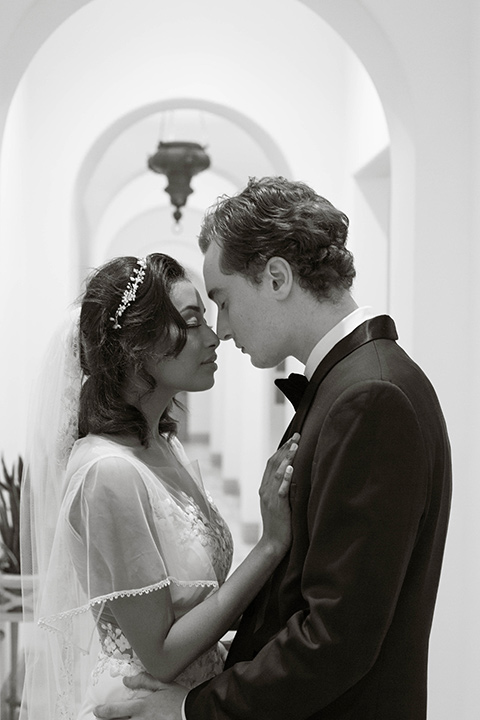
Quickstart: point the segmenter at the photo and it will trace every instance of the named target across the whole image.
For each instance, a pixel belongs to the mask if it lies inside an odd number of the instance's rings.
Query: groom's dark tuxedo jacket
[[[188,693],[185,707],[187,720],[284,720],[423,720],[426,716],[427,661],[428,643],[443,554],[451,496],[450,450],[444,419],[435,393],[424,373],[395,342],[397,337],[393,321],[386,315],[365,322],[335,346],[316,369],[285,438],[297,430],[302,434],[295,462],[291,493],[293,540],[291,550],[245,613],[228,657],[225,672]]]

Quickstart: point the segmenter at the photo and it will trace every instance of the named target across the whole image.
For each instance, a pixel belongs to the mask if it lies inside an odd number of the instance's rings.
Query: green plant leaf
[[[4,572],[16,573],[20,572],[20,510],[21,488],[23,476],[23,459],[19,456],[10,473],[6,465],[2,455],[1,460],[1,467],[4,482],[0,481],[0,528],[1,546],[3,550],[2,567]]]

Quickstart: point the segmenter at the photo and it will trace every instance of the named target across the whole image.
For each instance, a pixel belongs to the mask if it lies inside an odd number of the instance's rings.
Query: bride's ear
[[[277,300],[282,300],[287,298],[292,290],[293,282],[293,273],[290,264],[284,258],[278,257],[272,257],[267,262],[264,271],[263,279],[270,291]]]

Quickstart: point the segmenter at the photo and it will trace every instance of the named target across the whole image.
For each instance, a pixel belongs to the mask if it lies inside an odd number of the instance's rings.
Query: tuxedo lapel
[[[384,338],[394,340],[398,339],[394,321],[388,315],[381,315],[368,320],[363,323],[335,345],[320,363],[309,382],[298,408],[280,443],[281,446],[294,432],[300,432],[319,385],[335,365],[350,354],[363,345],[373,340]]]

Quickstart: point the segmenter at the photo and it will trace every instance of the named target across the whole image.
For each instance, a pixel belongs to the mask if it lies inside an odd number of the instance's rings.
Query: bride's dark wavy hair
[[[116,329],[112,320],[135,268],[139,268],[136,257],[121,257],[113,259],[95,271],[88,281],[81,303],[80,326],[80,354],[81,366],[86,378],[82,388],[79,413],[79,436],[83,437],[89,433],[134,434],[144,446],[148,446],[149,428],[144,414],[126,399],[127,382],[135,377],[143,381],[147,393],[152,392],[156,386],[155,380],[145,367],[146,361],[152,357],[156,343],[162,340],[165,355],[176,357],[185,345],[187,328],[184,320],[171,301],[170,292],[176,282],[188,279],[184,268],[170,256],[156,253],[147,256],[144,281],[138,286],[135,300],[126,309],[119,320],[121,327]],[[171,414],[172,406],[177,403],[173,400],[162,415],[158,431],[171,437],[176,432],[177,424]]]

